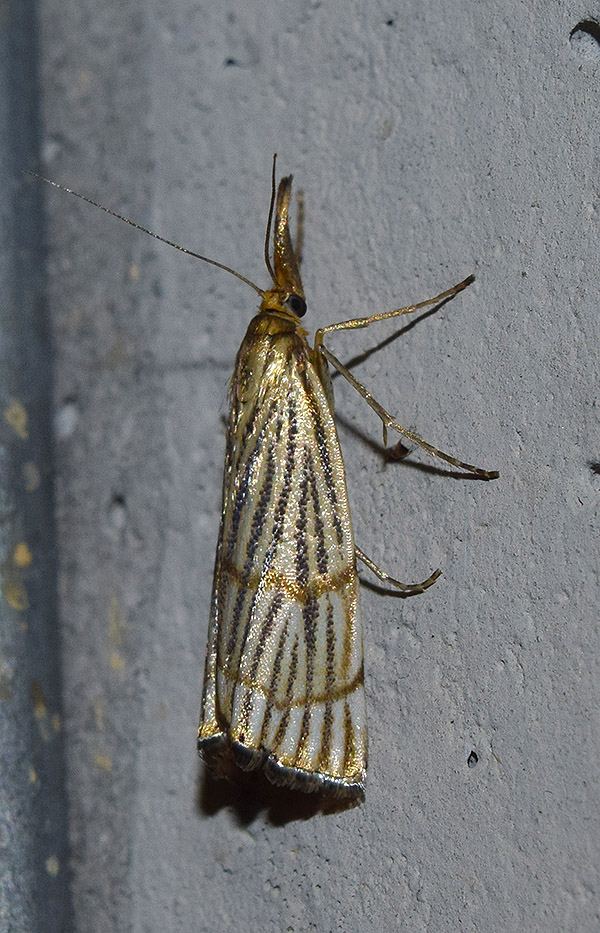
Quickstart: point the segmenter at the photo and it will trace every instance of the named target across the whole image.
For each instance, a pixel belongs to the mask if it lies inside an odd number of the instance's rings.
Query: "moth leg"
[[[356,557],[360,560],[383,582],[391,585],[398,589],[407,596],[416,595],[421,593],[435,582],[441,574],[441,570],[437,570],[421,583],[413,584],[405,584],[393,578],[380,568],[355,545],[355,549]]]
[[[304,205],[304,196],[302,191],[298,191],[296,196],[297,200],[297,218],[295,244],[294,250],[298,266],[302,264],[304,235],[304,220],[305,216]]]
[[[387,446],[387,431],[391,428],[409,439],[432,455],[456,467],[469,472],[482,479],[488,480],[497,478],[499,475],[498,471],[488,471],[457,459],[445,453],[423,440],[413,432],[403,427],[397,422],[392,417],[372,396],[367,390],[341,362],[322,344],[318,350],[344,378],[348,380],[380,418],[383,424],[383,444]]]
[[[315,335],[315,350],[319,350],[322,346],[324,334],[340,330],[364,328],[373,323],[413,312],[422,308],[448,301],[474,281],[474,276],[470,275],[463,281],[434,297],[415,304],[391,311],[376,314],[363,318],[352,319],[327,326],[318,330]]]

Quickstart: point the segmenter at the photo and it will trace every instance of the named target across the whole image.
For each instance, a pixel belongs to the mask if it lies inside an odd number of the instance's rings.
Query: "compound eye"
[[[303,317],[307,310],[306,301],[302,297],[296,294],[292,294],[286,299],[286,304],[290,311],[298,317]]]

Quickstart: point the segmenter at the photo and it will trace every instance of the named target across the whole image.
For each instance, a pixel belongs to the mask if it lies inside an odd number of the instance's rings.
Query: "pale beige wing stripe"
[[[287,335],[270,348],[258,385],[261,398],[234,399],[232,418],[238,445],[227,452],[223,522],[217,561],[211,637],[200,739],[223,734],[232,745],[239,763],[250,768],[264,763],[269,777],[276,782],[359,794],[366,766],[366,726],[363,689],[362,642],[358,605],[358,586],[342,459],[325,393],[308,355],[306,344],[297,335]],[[277,387],[268,385],[270,373],[277,378]],[[239,357],[237,373],[243,371],[244,359]]]

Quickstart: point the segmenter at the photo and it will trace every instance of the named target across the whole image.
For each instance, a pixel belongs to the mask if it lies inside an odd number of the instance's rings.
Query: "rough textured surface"
[[[46,173],[263,283],[262,246],[272,151],[305,191],[307,219],[304,277],[311,327],[434,295],[475,270],[478,282],[449,305],[367,358],[354,371],[380,401],[430,442],[502,475],[494,485],[452,477],[422,455],[387,464],[379,452],[380,429],[374,414],[337,378],[336,392],[358,543],[400,579],[419,579],[440,565],[445,575],[427,595],[404,601],[363,588],[370,737],[367,804],[346,814],[313,814],[311,801],[206,783],[194,746],[219,501],[226,387],[237,347],[256,302],[252,292],[226,275],[168,249],[58,192],[48,191],[48,261],[56,359],[57,498],[74,901],[78,930],[232,930],[240,920],[251,930],[588,931],[600,924],[597,524],[598,471],[597,364],[598,122],[599,48],[589,32],[569,38],[581,15],[574,3],[489,4],[260,2],[237,4],[43,1],[41,10]],[[347,360],[399,330],[392,322],[330,343]]]
[[[40,125],[36,20],[33,2],[25,0],[17,5],[3,5],[0,17],[0,368],[0,930],[10,933],[62,933],[69,928],[67,825],[61,706],[60,641],[56,593],[56,548],[52,466],[51,355],[44,271],[42,193],[23,174],[23,167],[34,167],[38,158]]]

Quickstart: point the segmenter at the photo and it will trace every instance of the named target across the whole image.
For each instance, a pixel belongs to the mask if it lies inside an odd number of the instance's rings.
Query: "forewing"
[[[363,659],[354,546],[342,458],[328,401],[305,340],[295,333],[274,338],[247,338],[238,357],[234,382],[224,489],[223,517],[216,566],[200,738],[206,757],[220,757],[228,744],[241,767],[252,768],[264,764],[268,777],[276,783],[361,797],[366,767],[366,727],[363,682]]]

